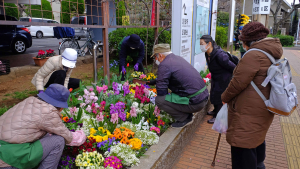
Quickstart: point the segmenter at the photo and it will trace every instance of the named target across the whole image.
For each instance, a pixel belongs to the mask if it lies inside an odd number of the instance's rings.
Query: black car
[[[0,47],[2,49],[10,49],[15,53],[23,53],[27,50],[26,49],[32,46],[32,37],[29,31],[25,26],[21,25],[0,25],[0,38],[1,36]],[[4,15],[0,15],[0,20],[5,20],[5,17],[7,21],[18,21],[15,17]]]

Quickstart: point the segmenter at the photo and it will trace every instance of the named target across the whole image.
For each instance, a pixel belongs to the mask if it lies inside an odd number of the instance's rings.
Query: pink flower
[[[139,78],[141,79],[146,78],[146,75],[142,74],[142,76],[141,74]]]
[[[212,79],[211,78],[211,73],[207,74],[206,78]]]
[[[92,109],[90,105],[88,105],[88,107],[86,109],[87,112],[91,113],[92,111]]]
[[[149,90],[146,88],[143,89],[145,95],[148,96],[149,96]]]
[[[129,82],[127,80],[124,84],[124,86],[129,86]]]
[[[70,108],[70,114],[72,115],[76,115],[74,114],[78,112],[78,111],[76,107],[72,107],[74,108]]]
[[[101,111],[96,117],[97,121],[102,122],[104,121],[104,117]]]
[[[46,53],[42,50],[40,50],[39,49],[38,56],[44,55]]]
[[[83,97],[81,96],[79,96],[78,99],[79,101],[83,101]]]
[[[113,113],[115,114],[111,114],[111,120],[109,120],[115,124],[118,123],[118,113]]]
[[[80,103],[80,107],[82,108],[83,107],[87,105],[84,103]]]
[[[159,106],[156,106],[154,112],[155,116],[158,117],[160,113],[160,111],[158,107]]]
[[[108,88],[106,85],[103,85],[103,87],[96,86],[96,91],[97,89],[98,93],[101,93],[102,90],[104,94]]]
[[[91,92],[95,89],[92,88],[90,88],[89,91]]]
[[[131,107],[130,113],[131,117],[137,117],[137,113],[135,107]]]
[[[158,135],[160,133],[160,129],[157,127],[152,127],[151,126],[150,131],[155,131]]]

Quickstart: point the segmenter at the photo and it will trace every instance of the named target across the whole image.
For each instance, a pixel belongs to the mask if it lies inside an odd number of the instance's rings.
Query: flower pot
[[[142,85],[146,84],[146,81],[145,81],[138,79],[133,79],[133,83],[135,83],[144,84]]]
[[[44,59],[33,57],[34,61],[36,66],[43,66],[46,61],[48,60],[48,57]]]

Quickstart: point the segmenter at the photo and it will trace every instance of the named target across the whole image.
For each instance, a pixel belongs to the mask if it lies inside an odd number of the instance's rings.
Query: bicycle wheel
[[[67,48],[71,48],[77,51],[78,55],[79,53],[78,54],[79,48],[79,46],[77,41],[73,39],[65,39],[61,44],[59,47],[59,52],[61,55],[63,51]]]

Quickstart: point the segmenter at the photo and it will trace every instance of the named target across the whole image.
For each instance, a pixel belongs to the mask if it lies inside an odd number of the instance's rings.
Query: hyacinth
[[[127,85],[124,84],[123,86],[124,96],[130,93],[129,86],[130,85],[125,84]]]
[[[85,100],[85,104],[87,104],[88,106],[88,104],[96,102],[98,99],[98,98],[93,91],[89,91],[86,89],[85,88],[83,97]]]
[[[114,82],[113,81],[112,87],[115,94],[115,95],[119,95],[120,91],[119,93],[118,87],[118,83]]]
[[[104,163],[104,167],[111,167],[115,169],[121,169],[123,167],[122,164],[122,160],[121,160],[115,156],[112,156],[105,158]]]
[[[101,111],[96,117],[97,121],[102,122],[104,121],[104,117]]]
[[[116,114],[118,114],[118,118],[119,116],[124,122],[126,119],[126,114],[124,113],[125,109],[125,103],[121,102],[117,102],[114,106],[114,104],[111,104],[110,109],[110,113],[111,115]]]
[[[111,115],[111,122],[115,123],[113,124],[118,123],[118,114],[116,113],[112,114]]]
[[[157,127],[152,127],[151,126],[150,131],[154,131],[158,134],[160,134],[160,129]]]
[[[156,106],[154,112],[155,116],[158,117],[160,113],[160,111],[158,107],[159,106]]]
[[[150,102],[150,100],[146,95],[145,97],[145,92],[144,91],[145,87],[143,86],[137,86],[135,92],[135,96],[133,97],[140,99],[141,101],[141,103],[148,102]]]
[[[101,93],[103,90],[104,94],[107,90],[109,88],[105,85],[103,85],[103,87],[96,86],[96,91],[97,89],[98,93]]]
[[[130,114],[131,117],[137,117],[136,107],[135,109],[135,107],[131,107]]]
[[[71,115],[75,115],[78,111],[79,110],[75,107],[71,108],[69,108],[70,112]]]

